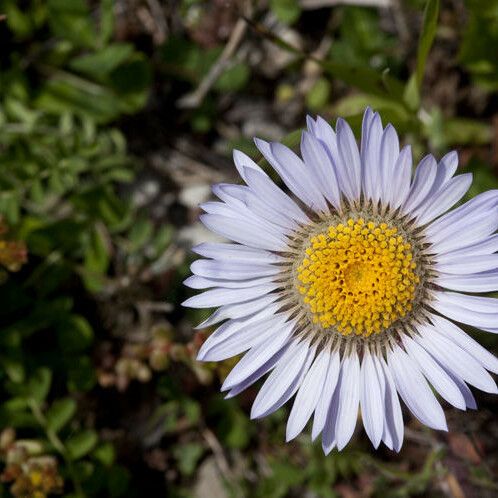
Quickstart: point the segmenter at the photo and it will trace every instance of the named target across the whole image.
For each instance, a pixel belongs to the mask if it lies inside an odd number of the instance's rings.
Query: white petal
[[[225,216],[205,214],[200,216],[201,220],[206,227],[215,233],[239,243],[257,248],[269,250],[282,251],[286,250],[287,244],[286,240],[282,235],[268,232],[260,227],[257,223],[231,218]]]
[[[492,234],[498,227],[498,208],[489,208],[484,211],[480,211],[468,215],[464,217],[459,221],[454,223],[446,230],[442,228],[438,233],[434,233],[429,234],[426,228],[426,232],[432,244],[430,251],[436,253],[448,252],[478,242]],[[428,226],[432,230],[433,226],[432,224]]]
[[[272,283],[248,288],[231,289],[217,288],[209,290],[185,300],[182,305],[186,307],[197,308],[210,308],[228,304],[241,303],[264,295],[274,290],[279,287],[279,284]]]
[[[361,388],[360,401],[363,424],[368,436],[372,442],[374,449],[378,447],[382,438],[384,423],[384,402],[375,364],[369,351],[365,351],[361,366]]]
[[[360,364],[357,354],[354,350],[350,355],[344,358],[341,369],[342,380],[340,386],[338,411],[335,435],[337,443],[337,447],[339,451],[344,448],[352,437],[357,421],[359,403],[360,387]]]
[[[466,405],[462,395],[458,387],[430,354],[420,345],[408,336],[403,336],[403,344],[407,352],[415,361],[427,379],[438,393],[447,401],[454,406],[465,411]]]
[[[493,207],[498,206],[498,190],[492,190],[480,194],[476,196],[462,205],[437,219],[426,229],[426,233],[431,237],[442,232],[446,235],[453,232],[455,226],[463,223],[468,225],[473,223],[473,219],[480,218],[483,213],[486,214],[493,211]]]
[[[454,275],[439,273],[436,279],[437,284],[448,289],[458,291],[479,293],[480,292],[489,292],[498,290],[498,270],[470,274],[468,275]]]
[[[299,157],[288,148],[281,144],[277,143],[269,143],[255,138],[256,145],[265,158],[277,172],[284,182],[293,193],[312,209],[319,210],[328,211],[326,203],[323,197],[305,170],[304,164]]]
[[[436,300],[445,304],[455,305],[459,307],[478,312],[489,313],[498,313],[498,299],[489,297],[473,296],[452,292],[446,292],[440,291],[433,294]]]
[[[488,237],[480,242],[437,255],[436,260],[443,263],[448,263],[466,256],[489,255],[498,251],[498,234],[496,234]]]
[[[476,409],[477,405],[474,397],[471,391],[465,382],[460,378],[441,364],[440,366],[445,370],[448,375],[452,380],[458,387],[466,403],[466,407],[472,409]]]
[[[443,302],[440,300],[435,300],[430,303],[430,305],[433,309],[455,321],[467,324],[478,328],[495,327],[498,322],[498,313],[483,313],[478,311],[474,311],[470,309],[463,308],[455,304],[447,302]]]
[[[390,203],[393,209],[397,208],[405,202],[410,190],[410,185],[412,169],[412,153],[411,146],[405,145],[401,150],[394,167],[391,190],[391,198]]]
[[[248,156],[244,153],[235,149],[233,152],[233,159],[240,176],[247,184],[247,180],[245,171],[248,169],[253,169],[266,176],[266,173]]]
[[[436,175],[437,165],[435,158],[431,155],[426,155],[420,162],[416,169],[413,181],[411,185],[408,197],[403,204],[402,209],[404,213],[410,213],[422,202],[432,187]]]
[[[462,275],[482,272],[492,270],[498,268],[498,254],[492,254],[488,255],[478,255],[454,257],[451,261],[444,263],[439,262],[434,265],[434,267],[437,271],[449,274],[453,274]]]
[[[322,447],[325,455],[328,455],[333,448],[337,446],[336,432],[338,417],[339,404],[341,389],[341,385],[344,380],[343,372],[341,368],[336,385],[329,403],[322,434]]]
[[[245,169],[246,182],[259,198],[264,199],[273,209],[282,214],[286,215],[299,223],[305,224],[309,223],[309,219],[293,200],[278,187],[275,184],[266,174],[262,174],[254,170]]]
[[[291,231],[296,229],[298,225],[294,220],[287,215],[275,210],[270,203],[267,203],[265,198],[262,198],[253,192],[248,186],[224,184],[219,188],[231,196],[240,200],[244,205],[248,209],[257,216],[278,226],[283,228],[285,233],[289,233]]]
[[[186,279],[183,283],[187,287],[195,289],[202,289],[218,287],[227,288],[243,288],[252,287],[273,282],[275,278],[271,276],[244,280],[226,280],[207,278],[201,277],[196,275],[192,275]]]
[[[220,322],[226,319],[237,319],[249,316],[255,313],[268,313],[268,316],[274,313],[275,306],[278,310],[281,306],[280,304],[272,304],[280,297],[278,293],[273,293],[246,302],[220,306],[209,318],[205,320],[196,327],[196,329],[202,329]]]
[[[274,334],[265,341],[250,349],[232,370],[225,380],[222,386],[222,391],[229,390],[249,377],[264,364],[286,344],[295,326],[295,322],[287,322],[281,329],[276,329]]]
[[[344,120],[339,118],[336,125],[338,149],[342,164],[345,168],[348,181],[346,186],[344,184],[345,189],[344,193],[349,200],[356,200],[360,198],[361,184],[361,166],[358,148],[354,135],[348,123]]]
[[[431,319],[437,331],[443,334],[449,339],[457,344],[471,355],[485,368],[495,373],[498,373],[498,358],[495,356],[467,334],[455,324],[439,316],[433,315]]]
[[[289,343],[285,345],[276,353],[254,372],[249,376],[242,381],[231,388],[225,396],[225,399],[229,399],[234,397],[246,389],[257,381],[276,366],[281,360],[288,349]]]
[[[232,280],[242,280],[250,278],[257,278],[275,275],[281,272],[281,268],[270,264],[260,264],[237,262],[230,262],[202,259],[193,262],[191,266],[191,270],[193,274],[203,277],[212,278]]]
[[[340,193],[333,165],[321,143],[315,137],[309,133],[303,131],[301,142],[301,152],[305,163],[308,169],[312,172],[316,179],[319,188],[324,197],[335,207],[339,209],[341,204],[340,199]]]
[[[476,359],[445,336],[438,334],[432,326],[427,325],[418,327],[419,336],[414,339],[420,344],[434,357],[466,382],[486,392],[494,393],[498,393],[497,386],[489,374],[480,364]]]
[[[458,155],[456,151],[451,151],[445,155],[440,161],[438,167],[444,170],[444,174],[443,178],[442,183],[444,183],[450,179],[454,174],[458,166]]]
[[[421,226],[426,224],[444,213],[461,199],[469,189],[472,182],[472,174],[463,174],[465,175],[460,175],[447,182],[426,204],[425,210],[420,214],[417,220],[418,225]]]
[[[412,359],[398,346],[388,353],[388,362],[389,368],[393,375],[397,390],[407,406],[416,418],[429,427],[440,430],[447,430],[446,422],[443,410],[438,402],[420,371]]]
[[[310,346],[309,341],[303,340],[296,344],[295,348],[291,345],[282,359],[267,379],[258,393],[252,405],[251,414],[251,419],[261,418],[275,411],[288,401],[295,393],[299,387],[305,375],[308,371],[315,354],[316,346]]]
[[[192,251],[204,257],[220,260],[243,262],[250,263],[268,263],[279,262],[283,259],[276,254],[263,250],[236,244],[218,243],[202,243],[192,248]]]
[[[398,452],[400,451],[404,437],[404,423],[400,404],[394,380],[388,366],[382,357],[378,360],[384,372],[385,382],[385,422],[383,439],[387,446]]]
[[[287,423],[286,436],[286,442],[294,439],[304,428],[316,407],[324,385],[330,360],[330,352],[328,348],[324,348],[317,357],[305,377],[296,397]]]
[[[380,176],[382,184],[381,197],[381,201],[386,205],[390,202],[391,196],[394,168],[400,152],[398,136],[394,128],[391,124],[388,124],[384,131],[381,141],[380,154]]]
[[[433,198],[440,193],[440,192],[446,185],[454,173],[456,168],[449,167],[447,155],[443,157],[437,166],[435,179],[433,183],[429,192],[424,199],[418,206],[414,212],[417,215],[419,215],[426,210],[427,206],[431,203]]]
[[[227,195],[231,199],[235,199],[239,203],[235,205],[231,205],[224,202],[208,202],[204,203],[199,206],[201,208],[207,213],[213,215],[218,215],[226,217],[232,220],[235,220],[242,224],[248,223],[250,224],[257,225],[259,229],[269,234],[283,235],[289,233],[289,229],[284,229],[270,221],[266,220],[248,209],[246,205],[241,201],[232,197]]]
[[[266,318],[255,322],[247,321],[242,327],[239,323],[228,322],[220,326],[204,343],[199,351],[197,359],[201,361],[221,361],[244,352],[267,339],[283,327],[284,321],[281,317]]]
[[[325,425],[329,408],[337,382],[340,370],[340,356],[337,351],[333,351],[330,356],[326,377],[323,385],[323,389],[320,395],[315,411],[312,430],[312,440],[315,440],[317,436],[321,433]]]
[[[368,127],[365,121],[369,118],[365,112],[362,135],[366,138],[362,140],[362,165],[363,169],[362,174],[362,186],[365,197],[376,201],[380,200],[381,187],[380,164],[380,147],[383,130],[381,119],[377,112],[370,117]],[[366,136],[365,129],[367,130]]]

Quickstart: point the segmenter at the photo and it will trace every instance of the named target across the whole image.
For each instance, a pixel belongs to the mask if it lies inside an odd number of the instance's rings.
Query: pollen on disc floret
[[[310,238],[301,263],[297,268],[297,286],[300,294],[312,317],[313,322],[325,329],[333,328],[344,336],[354,334],[367,337],[384,330],[411,311],[419,278],[416,272],[416,264],[413,257],[411,244],[399,233],[396,227],[372,221],[367,222],[362,218],[355,220],[350,218],[344,223],[337,224]]]

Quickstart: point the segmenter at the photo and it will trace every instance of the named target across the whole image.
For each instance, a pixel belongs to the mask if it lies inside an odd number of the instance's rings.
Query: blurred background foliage
[[[189,246],[212,237],[197,223],[198,203],[208,199],[212,182],[237,181],[229,158],[233,146],[256,155],[251,139],[255,135],[296,145],[306,112],[320,114],[331,120],[342,114],[358,132],[364,106],[371,105],[398,128],[419,159],[428,150],[438,155],[453,147],[458,149],[462,168],[475,173],[471,195],[498,186],[498,0],[347,0],[169,0],[0,0],[0,483],[0,497],[44,498],[52,495],[73,498],[123,497],[268,498],[299,497],[490,497],[498,495],[498,425],[494,417],[497,401],[479,392],[480,412],[465,415],[448,408],[450,434],[437,434],[408,419],[405,445],[399,456],[382,449],[374,453],[361,430],[348,450],[325,457],[319,445],[310,443],[308,433],[284,445],[285,408],[263,421],[248,421],[254,389],[225,401],[217,389],[233,363],[196,364],[195,354],[210,330],[194,330],[207,313],[182,309],[179,304],[190,293],[181,285],[193,257]],[[478,338],[495,351],[497,340],[482,333]]]

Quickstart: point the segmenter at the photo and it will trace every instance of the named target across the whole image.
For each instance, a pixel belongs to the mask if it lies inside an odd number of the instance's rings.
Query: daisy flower
[[[219,361],[245,353],[224,381],[222,389],[231,398],[269,373],[252,405],[251,418],[265,417],[295,397],[286,427],[287,441],[296,437],[312,417],[312,438],[321,437],[324,452],[344,448],[352,437],[360,410],[364,428],[375,449],[381,443],[398,452],[403,443],[404,427],[400,398],[417,420],[434,429],[447,430],[444,412],[434,393],[459,409],[477,408],[468,384],[491,394],[498,390],[488,371],[498,372],[498,359],[465,333],[457,323],[498,334],[498,300],[477,295],[498,289],[498,190],[488,191],[448,212],[468,191],[472,180],[471,173],[454,176],[458,161],[456,152],[451,152],[438,161],[431,155],[424,156],[412,174],[411,146],[401,147],[393,125],[383,127],[380,116],[368,108],[364,114],[360,148],[347,122],[339,118],[335,131],[325,120],[309,118],[300,144],[302,159],[284,145],[256,139],[255,144],[288,188],[284,191],[249,157],[236,150],[233,159],[245,185],[217,184],[212,189],[221,202],[206,202],[201,220],[207,228],[235,243],[203,243],[193,250],[205,258],[194,262],[185,284],[192,289],[209,289],[187,300],[184,305],[196,308],[219,307],[199,328],[221,323],[199,350],[198,360]]]

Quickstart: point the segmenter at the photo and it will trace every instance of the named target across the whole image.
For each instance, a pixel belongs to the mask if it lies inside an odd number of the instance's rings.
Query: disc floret
[[[349,218],[346,222],[331,225],[323,231],[310,237],[301,262],[297,268],[296,286],[313,323],[325,329],[334,329],[343,336],[354,335],[367,337],[387,329],[411,311],[420,279],[417,273],[417,264],[413,259],[412,245],[399,231],[397,227],[386,223]]]

